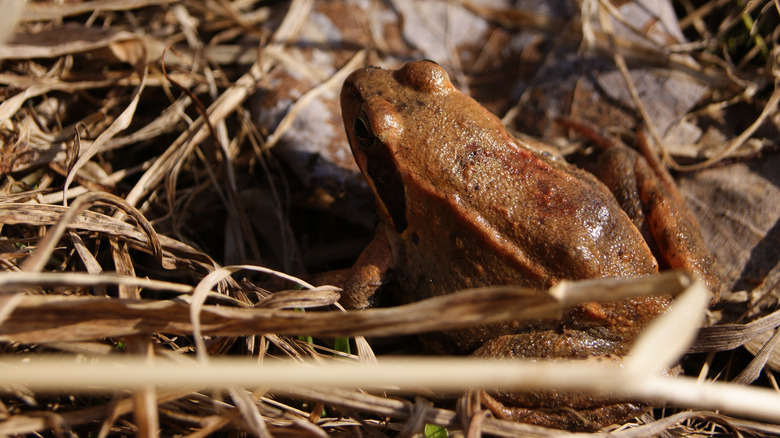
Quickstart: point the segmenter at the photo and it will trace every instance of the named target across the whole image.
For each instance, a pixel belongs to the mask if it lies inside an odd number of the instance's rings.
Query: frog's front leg
[[[362,309],[375,306],[376,293],[383,283],[393,263],[392,249],[386,233],[380,228],[374,238],[361,253],[351,269],[349,269],[341,285],[343,289],[342,297],[339,301],[343,306],[349,309]]]
[[[665,171],[658,164],[655,171],[645,158],[635,151],[623,146],[614,146],[601,153],[598,163],[597,175],[610,189],[621,206],[642,233],[661,264],[672,269],[685,269],[698,275],[713,293],[712,302],[717,301],[720,291],[720,282],[712,255],[707,248],[699,223],[679,193],[668,175],[658,174]]]

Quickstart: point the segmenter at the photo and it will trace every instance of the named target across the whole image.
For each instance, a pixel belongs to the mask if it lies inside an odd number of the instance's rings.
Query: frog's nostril
[[[342,88],[342,96],[347,96],[354,99],[359,98],[360,94],[358,89],[351,77],[349,77],[345,82]]]

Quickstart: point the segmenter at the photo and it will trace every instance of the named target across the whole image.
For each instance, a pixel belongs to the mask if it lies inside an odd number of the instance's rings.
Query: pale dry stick
[[[639,337],[631,347],[628,355],[624,360],[624,368],[627,373],[634,374],[639,379],[665,368],[670,367],[677,363],[695,339],[705,316],[705,311],[709,308],[710,291],[700,279],[695,279],[692,283],[685,285],[686,290],[671,303],[668,310],[659,316],[647,327],[643,331]]]
[[[96,203],[104,203],[119,208],[133,218],[146,235],[148,240],[148,245],[160,264],[162,264],[162,248],[159,238],[149,222],[145,218],[142,213],[117,196],[104,192],[92,192],[77,198],[74,202],[60,218],[55,227],[47,232],[45,237],[38,244],[38,250],[21,265],[22,270],[29,272],[40,272],[53,252],[55,246],[73,220],[82,212],[86,210]]]
[[[148,384],[136,389],[132,393],[134,419],[137,428],[136,433],[140,438],[149,438],[158,436],[159,426],[159,419],[157,405],[158,394],[157,389],[154,385]],[[147,364],[154,364],[154,348],[149,337],[145,335],[131,336],[127,341],[127,349],[130,354]]]
[[[132,389],[152,385],[165,388],[240,387],[261,386],[284,392],[287,387],[292,390],[310,387],[380,389],[391,387],[401,391],[419,391],[422,387],[435,391],[460,392],[473,388],[502,388],[508,390],[556,389],[570,391],[610,392],[617,396],[635,400],[664,400],[675,405],[705,409],[716,409],[769,421],[780,422],[780,395],[768,389],[718,382],[700,384],[688,377],[668,378],[653,374],[638,379],[631,373],[626,373],[621,367],[586,361],[518,361],[477,360],[473,358],[385,358],[375,365],[363,365],[334,361],[324,366],[316,366],[288,361],[258,363],[244,359],[213,359],[208,362],[185,366],[181,364],[157,361],[153,364],[127,358],[96,359],[88,363],[49,357],[36,356],[33,361],[17,356],[0,360],[0,383],[25,385],[35,391],[105,391],[113,389]]]
[[[8,39],[17,21],[20,17],[24,8],[25,0],[4,0],[2,4],[3,13],[0,17],[0,45],[4,44]]]
[[[377,364],[369,366],[339,361],[316,365],[288,360],[271,362],[267,361],[261,365],[245,358],[213,358],[207,362],[186,365],[158,360],[151,364],[139,358],[125,357],[94,358],[87,363],[77,357],[37,355],[33,358],[22,354],[0,359],[0,366],[3,371],[0,382],[28,386],[31,390],[50,391],[65,391],[82,389],[100,392],[116,389],[137,389],[149,384],[169,388],[189,388],[243,386],[261,386],[276,390],[312,387],[379,389],[392,388],[402,391],[412,391],[423,388],[439,391],[461,391],[469,388],[500,387],[510,390],[537,389],[549,386],[569,390],[585,390],[604,391],[615,389],[618,394],[627,394],[618,387],[633,388],[627,381],[634,378],[626,375],[615,365],[581,361],[536,361],[427,357],[406,357],[384,358]]]

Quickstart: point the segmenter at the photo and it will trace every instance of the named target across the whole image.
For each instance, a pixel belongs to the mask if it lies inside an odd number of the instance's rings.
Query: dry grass
[[[118,0],[27,3],[4,1],[1,38],[15,38],[0,47],[0,286],[0,435],[236,435],[417,433],[424,423],[473,434],[548,436],[557,432],[487,417],[475,399],[474,387],[561,388],[622,393],[640,400],[669,402],[663,415],[611,432],[617,436],[683,435],[730,433],[780,434],[780,400],[773,370],[780,370],[776,353],[778,318],[776,285],[767,280],[753,290],[730,297],[751,304],[742,317],[704,329],[691,348],[704,308],[702,287],[685,275],[672,273],[634,282],[595,281],[566,285],[553,291],[554,299],[510,287],[469,291],[398,307],[345,313],[337,304],[339,290],[293,277],[355,255],[352,234],[329,224],[335,216],[326,211],[324,220],[307,220],[305,212],[339,203],[302,183],[278,160],[275,147],[297,118],[317,97],[337,90],[347,73],[395,46],[373,34],[371,50],[340,46],[333,74],[324,74],[290,53],[312,7],[312,1],[293,2]],[[602,14],[599,29],[572,26],[538,14],[494,10],[463,0],[468,10],[506,29],[525,28],[558,35],[558,43],[579,45],[614,62],[631,90],[630,66],[648,65],[697,78],[714,90],[685,119],[691,121],[730,118],[729,108],[749,105],[756,113],[719,148],[663,151],[669,167],[691,170],[772,153],[778,145],[761,136],[778,123],[778,2],[750,2],[741,9],[723,2],[681,3],[681,25],[693,42],[656,48],[616,37],[604,18],[613,12],[608,2],[581,2]],[[575,364],[513,364],[441,359],[397,361],[377,358],[364,336],[375,336],[383,352],[414,353],[414,342],[398,336],[492,321],[557,315],[562,307],[618,294],[645,295],[662,292],[679,295],[668,318],[649,328],[621,369]],[[279,123],[264,125],[249,110],[255,92],[286,86],[271,75],[283,67],[318,84],[299,93]],[[686,371],[707,380],[710,369],[741,369],[705,386],[690,378],[658,378],[656,370],[676,363],[684,352],[711,352],[685,361]],[[417,395],[439,398],[430,391],[468,392],[457,402],[436,407]],[[631,94],[639,114],[659,144],[661,139],[635,90]],[[332,254],[316,264],[302,254],[305,241],[312,252]],[[330,347],[349,336],[358,353]],[[745,345],[756,357],[746,357],[726,352]],[[7,34],[18,11],[16,37]],[[755,19],[755,32],[744,30]]]

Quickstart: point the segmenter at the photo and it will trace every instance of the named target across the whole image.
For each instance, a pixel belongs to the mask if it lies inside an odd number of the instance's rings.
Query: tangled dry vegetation
[[[391,366],[367,371],[343,365],[377,363],[373,349],[395,354],[417,353],[413,333],[487,321],[555,313],[563,302],[534,302],[521,290],[472,291],[404,307],[345,313],[337,306],[338,288],[312,286],[306,274],[349,265],[370,233],[370,200],[354,201],[350,184],[326,175],[315,181],[275,149],[283,136],[296,129],[293,121],[321,94],[335,92],[348,72],[397,48],[377,36],[371,44],[334,43],[316,48],[337,51],[333,75],[315,71],[291,51],[316,2],[301,0],[288,2],[157,0],[106,0],[62,2],[4,1],[0,53],[0,312],[0,434],[54,436],[161,435],[168,436],[399,433],[445,433],[434,424],[453,432],[545,436],[553,432],[488,417],[471,392],[457,401],[433,404],[409,394],[440,398],[417,387],[464,394],[468,386],[545,384],[542,374],[529,381],[493,364],[383,362]],[[625,46],[612,61],[671,65],[712,84],[714,89],[689,115],[709,126],[736,127],[719,149],[703,154],[680,150],[668,162],[690,170],[770,158],[777,148],[779,6],[776,2],[682,2],[678,6],[679,24],[691,43],[636,54]],[[773,351],[778,324],[777,257],[771,256],[759,279],[732,294],[709,321],[730,322],[706,329],[688,351],[710,352],[688,356],[682,363],[687,374],[731,382],[706,392],[690,382],[674,386],[655,379],[633,390],[644,399],[666,399],[670,407],[614,435],[780,434],[780,405],[770,392],[780,363]],[[559,23],[463,1],[463,7],[501,29],[522,26],[613,52],[615,40],[581,25],[561,34]],[[674,356],[685,351],[699,324],[698,318],[680,317],[647,342]],[[683,292],[691,280],[674,274],[627,286],[627,293]],[[257,92],[295,96],[277,118],[252,114]],[[282,66],[314,80],[317,85],[296,94],[285,80],[269,79]],[[579,378],[569,388],[597,379],[565,368],[558,373]],[[581,5],[611,14],[610,3],[583,1]],[[581,287],[597,294],[617,286],[599,283]],[[762,241],[779,247],[776,223]],[[353,2],[329,2],[347,15]],[[333,367],[294,367],[292,363],[337,364]],[[701,313],[694,299],[683,308],[690,314]],[[647,358],[651,362],[678,359],[664,356]],[[498,380],[480,380],[489,370]],[[9,21],[19,14],[13,33]],[[405,372],[389,374],[395,365]]]

